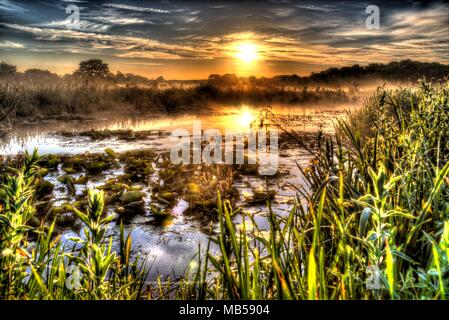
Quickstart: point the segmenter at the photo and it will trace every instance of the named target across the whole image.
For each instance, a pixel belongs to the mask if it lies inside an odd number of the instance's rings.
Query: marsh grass
[[[270,230],[259,230],[252,217],[241,212],[244,221],[240,227],[231,222],[235,214],[229,202],[220,203],[218,210],[220,222],[220,234],[211,240],[219,245],[220,253],[217,257],[211,254],[201,261],[201,274],[210,273],[202,290],[191,290],[195,298],[232,299],[447,299],[449,287],[448,235],[449,221],[449,178],[449,131],[447,125],[449,114],[449,85],[432,87],[423,82],[416,91],[404,90],[391,92],[380,89],[373,98],[369,99],[362,110],[337,123],[337,136],[321,141],[310,166],[302,171],[308,185],[301,188],[297,204],[286,218],[275,215],[267,202],[267,214],[270,224]],[[247,228],[245,221],[250,222],[251,229]]]
[[[82,212],[72,207],[72,209],[84,225],[83,232],[79,237],[70,239],[76,244],[71,248],[64,247],[60,237],[54,234],[55,221],[49,226],[32,227],[27,223],[35,213],[35,181],[40,159],[36,151],[32,154],[25,154],[22,164],[15,168],[8,168],[6,179],[0,188],[2,203],[0,219],[1,254],[0,261],[0,295],[2,299],[136,299],[141,297],[146,272],[143,267],[145,262],[138,257],[130,260],[130,252],[132,245],[130,235],[125,236],[121,225],[119,252],[112,251],[112,239],[105,236],[109,224],[114,216],[104,214],[104,197],[102,192],[93,190],[89,192],[87,211]],[[32,235],[37,238],[32,244],[29,240]]]
[[[27,222],[35,212],[33,181],[39,157],[35,154],[25,156],[21,168],[11,169],[0,189],[2,201],[0,220],[1,252],[0,294],[3,299],[135,299],[139,298],[220,299],[447,299],[449,295],[449,151],[449,84],[434,87],[422,82],[416,90],[387,91],[381,88],[360,110],[337,122],[336,136],[327,138],[320,135],[309,167],[301,169],[307,182],[306,186],[296,186],[298,193],[296,204],[287,216],[278,216],[267,201],[266,216],[269,222],[268,230],[259,229],[253,217],[217,195],[217,208],[219,232],[211,237],[205,254],[199,253],[192,268],[187,268],[185,277],[174,284],[158,284],[155,295],[142,290],[145,276],[140,260],[130,261],[131,240],[121,232],[120,253],[114,253],[105,233],[110,217],[103,214],[103,194],[92,190],[86,212],[74,211],[84,224],[84,236],[73,240],[80,245],[68,250],[52,235],[53,225],[48,229],[28,227]],[[80,268],[79,288],[68,289],[66,269],[71,266]],[[36,246],[30,246],[27,238],[31,232],[39,234]],[[219,253],[215,255],[210,249],[212,242],[217,245]]]
[[[18,106],[20,100],[17,94],[11,86],[7,85],[3,86],[0,86],[0,139],[4,137],[10,130],[11,132],[15,119],[16,113]]]
[[[193,87],[169,87],[165,89],[160,89],[156,86],[128,86],[124,87],[97,81],[84,81],[67,78],[67,79],[24,81],[19,80],[8,82],[0,78],[0,101],[2,109],[5,101],[2,96],[15,101],[17,116],[22,119],[35,121],[49,117],[61,120],[66,120],[80,118],[88,116],[93,117],[101,113],[121,114],[125,111],[135,114],[145,114],[152,115],[156,113],[163,114],[178,112],[203,112],[210,109],[211,105],[218,104],[220,105],[250,103],[254,105],[272,103],[338,103],[348,102],[352,99],[341,89],[311,88],[304,87],[299,90],[286,90],[273,86],[266,87],[237,85],[231,86],[212,84],[208,81]]]

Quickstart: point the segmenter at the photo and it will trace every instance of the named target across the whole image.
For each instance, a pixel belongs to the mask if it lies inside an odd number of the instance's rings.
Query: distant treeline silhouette
[[[29,69],[24,72],[17,72],[17,67],[4,62],[0,63],[0,116],[12,108],[19,117],[39,119],[52,116],[67,118],[102,112],[114,111],[136,113],[163,113],[203,111],[212,104],[237,105],[243,103],[256,105],[279,104],[326,103],[335,104],[353,102],[363,95],[365,90],[358,90],[367,84],[377,86],[383,81],[402,83],[412,83],[422,78],[431,81],[437,81],[449,76],[449,66],[437,63],[426,63],[407,60],[385,64],[370,64],[366,66],[354,65],[350,67],[333,68],[305,77],[294,75],[282,75],[271,78],[239,77],[233,74],[218,75],[213,73],[208,79],[187,81],[173,80],[166,80],[161,76],[153,80],[135,74],[111,73],[108,64],[97,58],[80,62],[78,69],[70,74],[60,76],[47,70]]]
[[[409,60],[395,61],[386,64],[376,63],[372,63],[365,66],[355,65],[339,68],[333,67],[317,73],[313,73],[309,76],[302,77],[295,74],[291,75],[279,75],[272,78],[241,77],[240,79],[255,84],[265,84],[269,82],[293,86],[330,85],[341,85],[368,82],[374,80],[382,80],[401,83],[412,83],[424,78],[429,81],[440,81],[449,77],[449,65],[434,62],[430,63],[426,62],[413,61]],[[236,79],[236,76],[232,74],[226,74],[222,76],[214,74],[209,77],[209,81],[222,82],[229,83],[232,79]]]
[[[325,84],[349,84],[360,81],[376,79],[394,82],[415,82],[420,79],[424,78],[429,81],[439,81],[449,77],[449,65],[433,62],[422,62],[410,60],[394,61],[386,64],[376,63],[371,63],[365,66],[355,65],[338,68],[334,67],[316,73],[312,72],[310,76],[286,75],[279,75],[271,78],[263,77],[257,78],[253,76],[245,77],[239,77],[234,74],[226,74],[222,75],[212,74],[205,80],[165,80],[161,75],[153,80],[143,76],[130,73],[123,73],[118,70],[116,74],[110,73],[108,64],[96,58],[80,62],[79,68],[71,74],[67,74],[61,77],[47,70],[35,69],[29,69],[22,73],[17,72],[17,67],[5,62],[0,62],[0,79],[5,77],[31,81],[66,79],[71,80],[81,79],[100,80],[121,85],[138,85],[151,86],[176,82],[180,83],[187,82],[194,84],[205,84],[205,82],[217,84],[222,84],[226,86],[244,84],[260,85],[265,86],[270,83],[298,86],[305,86]]]
[[[314,82],[319,82],[326,83],[338,80],[355,80],[365,78],[376,78],[386,80],[404,82],[414,82],[424,77],[429,80],[441,80],[449,76],[449,65],[446,65],[434,62],[430,63],[426,62],[413,61],[408,59],[409,60],[395,61],[386,64],[372,63],[365,66],[361,66],[357,64],[349,67],[336,68],[332,68],[316,73],[312,73],[309,77],[305,77],[306,80],[309,79]]]

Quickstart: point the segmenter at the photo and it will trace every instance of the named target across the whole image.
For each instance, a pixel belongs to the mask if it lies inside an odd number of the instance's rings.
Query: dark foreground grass
[[[449,84],[433,87],[423,83],[414,90],[388,91],[381,89],[358,111],[337,124],[336,136],[326,139],[321,137],[310,166],[303,170],[308,186],[298,186],[297,203],[287,217],[279,217],[267,206],[270,230],[259,230],[250,216],[241,211],[243,223],[234,224],[236,211],[229,201],[218,201],[220,233],[210,239],[219,246],[220,255],[206,254],[198,255],[196,268],[186,272],[186,276],[172,288],[160,286],[152,298],[237,299],[445,299],[449,297],[449,144]],[[27,227],[27,222],[34,213],[33,177],[37,155],[27,156],[21,169],[9,172],[1,189],[2,207],[0,215],[1,258],[0,291],[2,299],[65,299],[136,299],[151,296],[143,290],[144,273],[141,262],[129,260],[130,240],[123,235],[119,253],[112,252],[104,233],[110,218],[102,215],[102,194],[94,191],[90,193],[87,213],[76,212],[85,225],[85,239],[79,239],[79,248],[63,253],[57,237],[51,237],[51,229]],[[68,289],[65,269],[72,267],[80,269],[80,281],[76,287]],[[40,234],[35,247],[28,244],[30,232]]]

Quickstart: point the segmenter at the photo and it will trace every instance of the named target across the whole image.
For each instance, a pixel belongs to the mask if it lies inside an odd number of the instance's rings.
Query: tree
[[[33,69],[29,69],[24,72],[24,74],[29,80],[36,81],[55,81],[59,79],[58,75],[47,70],[35,69],[34,67]]]
[[[112,75],[109,69],[108,64],[99,59],[91,59],[84,61],[80,62],[78,70],[74,72],[74,74],[83,78],[99,79],[103,79],[110,78]]]
[[[9,76],[10,76],[14,75],[17,71],[17,67],[13,65],[9,64],[5,62],[1,62],[0,67],[0,77]]]

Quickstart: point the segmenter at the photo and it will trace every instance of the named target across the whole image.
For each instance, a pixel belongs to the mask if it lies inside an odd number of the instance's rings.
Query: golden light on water
[[[157,118],[133,120],[128,119],[124,120],[113,121],[95,129],[102,130],[132,130],[136,131],[159,130],[188,129],[187,130],[191,131],[193,122],[198,121],[201,128],[206,129],[214,128],[224,132],[226,129],[239,131],[243,130],[244,131],[250,130],[251,123],[256,119],[258,114],[256,110],[247,105],[242,105],[238,107],[231,107],[227,106],[217,110],[220,113],[208,115],[192,115],[174,116],[170,118]]]
[[[236,46],[236,57],[245,63],[250,63],[257,59],[258,57],[258,50],[256,45],[251,43],[241,43]]]
[[[240,122],[246,127],[246,126],[250,127],[249,126],[253,120],[253,115],[249,112],[244,112],[241,116]]]
[[[238,113],[236,118],[237,126],[241,128],[242,129],[249,129],[251,124],[254,120],[255,116],[250,108],[243,106],[240,110],[240,112]]]

